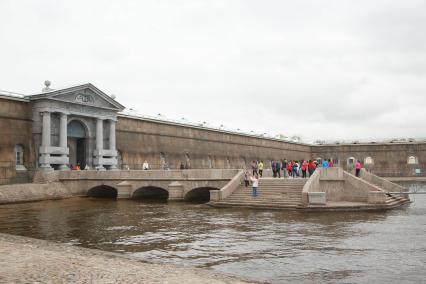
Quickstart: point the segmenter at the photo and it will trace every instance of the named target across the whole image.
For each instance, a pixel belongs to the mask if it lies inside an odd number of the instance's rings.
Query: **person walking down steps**
[[[252,185],[252,196],[255,197],[257,196],[257,192],[258,184],[259,180],[257,175],[255,175],[251,177]]]
[[[248,170],[245,170],[244,175],[245,188],[246,187],[250,186],[249,185],[249,174]]]
[[[260,161],[258,165],[258,171],[261,178],[263,176],[263,172],[264,166],[263,161]]]

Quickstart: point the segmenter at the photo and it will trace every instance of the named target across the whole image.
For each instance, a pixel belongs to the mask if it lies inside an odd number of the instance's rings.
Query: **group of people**
[[[281,161],[271,161],[271,167],[272,173],[274,178],[288,177],[295,178],[301,177],[302,178],[306,178],[312,176],[314,173],[316,168],[320,167],[325,168],[329,168],[334,166],[333,159],[323,159],[322,161],[312,160],[299,160],[290,160],[284,159]],[[252,184],[252,196],[255,197],[257,196],[257,189],[259,181],[259,178],[263,176],[264,166],[265,168],[263,161],[259,161],[253,160],[251,163],[251,169],[252,171],[251,176],[247,169],[245,170],[244,175],[245,187],[248,187],[251,180]],[[359,160],[355,164],[356,175],[358,178],[361,168],[361,164]]]
[[[306,178],[312,175],[317,167],[321,167],[326,168],[333,167],[333,161],[330,159],[326,159],[319,163],[318,161],[310,160],[289,160],[284,159],[281,161],[271,161],[271,167],[272,173],[274,178],[289,177],[295,178],[298,177]],[[254,176],[263,177],[264,165],[263,161],[259,161],[253,160],[251,164],[252,174]]]
[[[69,164],[68,166],[70,170],[80,171],[81,169],[81,167],[79,163],[78,163],[75,165]]]

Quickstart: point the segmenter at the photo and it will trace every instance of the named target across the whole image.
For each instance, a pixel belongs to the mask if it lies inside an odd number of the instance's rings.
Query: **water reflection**
[[[328,281],[359,282],[416,281],[422,279],[426,274],[422,269],[425,264],[426,248],[424,237],[426,230],[426,196],[418,196],[414,204],[399,210],[383,212],[303,212],[213,208],[203,204],[174,202],[118,201],[106,199],[84,198],[0,206],[0,231],[5,232],[129,254],[147,261],[173,263],[190,266],[209,267],[224,272],[263,281],[280,282],[305,282]]]

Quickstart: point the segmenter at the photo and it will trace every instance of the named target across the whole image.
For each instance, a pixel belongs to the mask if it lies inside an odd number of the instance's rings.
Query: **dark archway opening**
[[[193,189],[187,193],[186,194],[184,197],[185,202],[186,201],[197,202],[202,202],[204,203],[210,201],[210,190],[219,190],[218,188],[208,187],[199,187],[201,188],[197,188]]]
[[[133,199],[150,200],[160,200],[167,201],[169,196],[169,195],[168,191],[162,188],[158,187],[150,186],[146,186],[148,187],[143,187],[138,189],[133,193],[132,197]]]
[[[86,154],[87,134],[84,126],[81,122],[77,120],[73,120],[68,123],[67,130],[67,137],[68,142],[67,142],[69,150],[70,150],[69,155],[69,163],[74,166],[79,165],[81,169],[84,169],[86,165]]]
[[[101,186],[97,186],[89,190],[87,194],[89,197],[102,198],[117,198],[117,190],[114,188],[109,186],[103,185],[99,185]]]

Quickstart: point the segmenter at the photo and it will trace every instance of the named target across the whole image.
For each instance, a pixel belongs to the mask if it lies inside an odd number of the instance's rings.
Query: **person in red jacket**
[[[334,164],[333,163],[332,159],[328,159],[329,165],[329,167],[333,167]]]
[[[314,162],[311,160],[309,160],[308,167],[309,176],[312,176],[314,172],[316,167]]]
[[[360,161],[358,160],[355,165],[356,172],[356,176],[359,177],[360,171],[362,166],[361,165]]]

